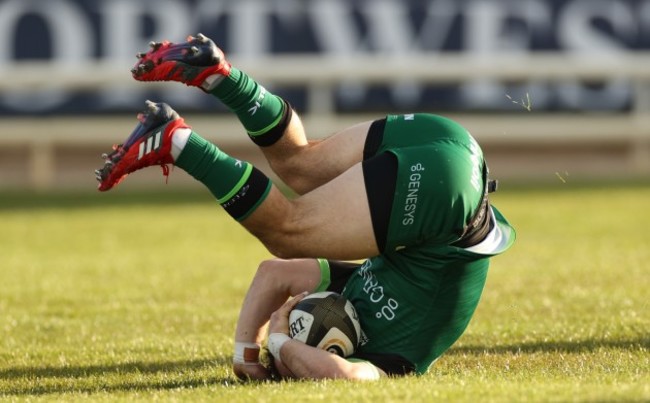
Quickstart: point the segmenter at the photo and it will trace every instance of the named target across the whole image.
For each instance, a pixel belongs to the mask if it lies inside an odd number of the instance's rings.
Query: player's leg
[[[302,123],[298,115],[286,101],[268,91],[247,75],[233,67],[229,76],[220,81],[209,92],[225,103],[238,117],[250,137],[260,148],[275,173],[298,194],[303,194],[331,180],[362,160],[365,141],[370,122],[361,123],[346,129],[324,140],[308,140]]]
[[[235,350],[233,362],[233,369],[236,375],[241,378],[262,379],[269,377],[268,370],[262,366],[259,360],[259,352],[265,338],[269,319],[272,313],[276,310],[290,297],[304,291],[315,292],[322,281],[323,273],[322,267],[327,262],[314,259],[283,260],[277,259],[263,262],[259,267],[247,292],[241,308],[235,334]]]
[[[291,258],[321,256],[333,259],[356,259],[376,255],[379,251],[373,232],[373,226],[362,164],[358,163],[330,182],[298,198],[291,200],[284,196],[263,173],[249,163],[232,158],[217,147],[190,130],[180,117],[167,105],[149,103],[146,111],[140,115],[141,122],[123,145],[116,147],[116,151],[107,157],[104,167],[96,172],[100,190],[108,190],[130,172],[147,166],[173,163],[187,172],[209,189],[228,213],[262,241],[267,248],[277,256]]]
[[[260,147],[273,169],[283,181],[299,194],[303,194],[331,180],[361,160],[365,137],[369,123],[349,129],[323,142],[308,141],[302,124],[298,116],[287,102],[270,92],[246,74],[229,64],[222,53],[211,40],[199,34],[196,38],[189,37],[188,42],[176,44],[165,42],[152,44],[151,52],[138,55],[140,59],[132,71],[135,79],[143,81],[179,81],[191,86],[196,86],[218,98],[236,114],[252,140]]]
[[[331,181],[295,199],[289,199],[273,185],[267,176],[248,163],[232,158],[193,132],[174,163],[207,186],[227,212],[254,235],[277,257],[292,258],[321,256],[331,259],[357,259],[378,254],[378,248],[374,238],[371,216],[365,189],[363,169],[360,162]]]

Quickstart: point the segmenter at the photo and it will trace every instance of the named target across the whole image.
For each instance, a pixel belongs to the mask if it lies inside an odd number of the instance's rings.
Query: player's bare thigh
[[[295,115],[281,140],[272,147],[262,149],[275,173],[289,186],[299,194],[304,194],[332,180],[363,159],[363,153],[368,130],[372,122],[363,122],[340,131],[333,135],[322,140],[304,141],[304,130],[298,117]]]
[[[365,187],[362,164],[358,163],[338,177],[306,194],[290,201],[274,188],[268,198],[252,215],[242,222],[253,234],[257,236],[274,255],[284,258],[313,257],[320,257],[329,259],[350,260],[365,258],[379,253],[373,230],[372,220]]]

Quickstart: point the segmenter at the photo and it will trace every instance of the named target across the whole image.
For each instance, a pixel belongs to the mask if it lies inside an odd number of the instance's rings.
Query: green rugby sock
[[[271,188],[271,181],[250,163],[233,158],[208,141],[204,139],[194,132],[192,132],[186,144],[178,157],[175,161],[175,165],[181,168],[206,186],[226,211],[238,221],[245,219],[264,201]]]
[[[251,138],[255,141],[266,134],[284,121],[287,113],[285,109],[289,108],[281,98],[269,92],[246,74],[236,68],[232,68],[229,76],[225,77],[210,93],[221,100],[229,109],[235,113]]]

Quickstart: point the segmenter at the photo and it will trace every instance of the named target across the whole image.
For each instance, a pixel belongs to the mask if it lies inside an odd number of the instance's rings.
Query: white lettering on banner
[[[362,13],[372,22],[369,26],[368,41],[376,46],[379,52],[385,52],[396,60],[407,60],[409,54],[420,52],[423,44],[423,38],[422,33],[430,30],[433,25],[437,28],[431,37],[439,42],[433,44],[436,49],[442,49],[441,44],[445,37],[443,29],[450,29],[453,19],[445,18],[453,14],[447,11],[454,9],[453,3],[446,1],[431,2],[427,8],[436,8],[436,13],[427,13],[422,27],[419,33],[415,32],[409,17],[409,9],[401,2],[379,1],[381,2],[363,2]],[[404,79],[391,87],[393,97],[401,104],[405,106],[414,106],[421,99],[422,89],[418,83]],[[442,10],[442,18],[436,18]],[[436,24],[439,20],[441,24]]]
[[[268,55],[273,52],[273,44],[287,32],[310,32],[316,50],[338,58],[368,52],[385,53],[388,57],[407,63],[410,54],[424,52],[433,53],[442,52],[450,41],[460,45],[460,51],[477,55],[476,64],[480,69],[481,56],[498,51],[518,52],[525,56],[540,38],[571,52],[597,52],[611,58],[646,39],[650,23],[650,0],[570,0],[553,2],[549,0],[432,0],[415,3],[395,0],[369,1],[332,0],[324,1],[277,0],[272,2],[261,0],[218,1],[210,0],[98,0],[92,3],[75,0],[5,0],[0,3],[0,63],[9,63],[15,58],[14,47],[40,40],[50,44],[52,62],[73,65],[96,59],[96,43],[100,44],[101,58],[125,63],[125,75],[134,61],[134,53],[145,50],[149,40],[182,40],[185,36],[227,20],[227,47],[231,55],[245,58]],[[629,84],[618,80],[612,80],[597,88],[588,87],[578,82],[564,82],[560,84],[530,83],[511,87],[494,81],[465,83],[461,92],[462,103],[470,108],[511,108],[517,107],[503,98],[506,93],[516,97],[530,91],[537,107],[542,109],[553,103],[573,108],[620,109],[631,99]],[[53,83],[51,88],[37,94],[4,93],[0,98],[2,105],[11,109],[36,112],[56,108],[69,100],[70,95],[63,92]],[[106,107],[139,105],[144,86],[134,85],[122,88],[104,88],[100,94]],[[420,101],[423,92],[419,86],[405,78],[391,87],[393,99],[403,105],[411,105]],[[178,106],[201,105],[202,93],[165,87],[161,96]],[[17,38],[18,31],[25,32],[25,16],[34,16],[43,22],[47,38]],[[342,94],[348,105],[364,102],[368,89],[361,83],[344,83]],[[414,20],[412,7],[417,7],[418,18]],[[145,33],[142,25],[146,18],[149,22]]]
[[[148,42],[166,39],[176,41],[183,40],[188,35],[194,32],[199,23],[199,12],[203,13],[203,10],[192,7],[186,1],[172,0],[146,1],[120,0],[100,1],[98,7],[102,17],[100,37],[105,59],[117,60],[125,66],[125,74],[128,74],[128,70],[136,61],[134,55],[139,52],[146,51]],[[134,107],[139,107],[147,86],[134,84],[129,85],[113,86],[105,89],[101,94],[102,107],[106,108],[130,105]],[[187,104],[201,96],[193,91],[182,91],[167,88],[162,90],[161,98],[173,105]],[[142,32],[142,21],[145,16],[151,19],[153,28],[145,37]]]
[[[550,3],[540,0],[515,0],[493,1],[473,0],[465,12],[470,22],[464,25],[467,50],[478,55],[500,51],[521,52],[523,57],[529,51],[533,35],[555,36],[562,49],[567,48],[573,51],[594,52],[613,57],[626,47],[624,43],[598,29],[592,22],[604,21],[612,25],[617,38],[622,38],[631,43],[640,34],[638,28],[642,21],[635,21],[633,4],[617,0],[580,0],[566,1],[554,24]],[[531,83],[509,89],[503,84],[486,80],[465,84],[462,91],[464,103],[475,108],[494,107],[494,102],[507,93],[534,93],[536,107],[545,109],[551,99],[557,98],[561,106],[576,108],[603,108],[618,109],[624,107],[631,93],[628,85],[620,80],[613,80],[595,90],[576,82],[568,82],[547,86]],[[505,29],[509,20],[521,22],[525,29]],[[630,35],[630,31],[634,31],[637,35]],[[476,62],[480,67],[480,58]]]
[[[551,13],[547,5],[542,1],[509,1],[501,2],[476,0],[470,2],[471,7],[467,8],[465,15],[467,22],[464,26],[464,46],[470,52],[476,56],[476,67],[480,70],[481,56],[504,50],[520,53],[524,55],[532,40],[532,35],[536,32],[543,32],[546,28],[551,26]],[[471,107],[477,108],[493,106],[496,99],[503,98],[508,91],[503,84],[490,80],[479,80],[462,85],[462,93],[463,102]],[[521,23],[515,29],[506,29],[508,20],[515,20]],[[536,88],[534,92],[536,99],[540,92],[540,88]]]
[[[335,0],[325,2],[315,2],[308,12],[317,38],[324,52],[339,56],[371,51],[383,53],[392,58],[407,60],[410,53],[426,50],[440,50],[458,12],[458,7],[451,0],[432,1],[428,4],[425,20],[418,35],[414,30],[408,15],[409,10],[408,5],[397,1],[366,2],[360,11],[368,22],[368,33],[366,38],[361,38],[357,24],[354,20],[354,7],[349,1]],[[418,101],[421,95],[421,87],[407,80],[392,86],[393,95],[404,104],[413,104]],[[361,102],[366,94],[366,85],[352,82],[341,85],[343,96],[348,95],[348,102]],[[334,22],[337,27],[336,33],[331,29]]]
[[[245,57],[255,57],[261,54],[267,54],[271,52],[271,44],[272,36],[271,17],[275,14],[274,5],[268,3],[278,3],[258,0],[251,1],[234,1],[229,9],[229,14],[233,20],[230,26],[231,49],[238,55]]]
[[[63,0],[36,1],[14,0],[8,0],[0,4],[0,66],[8,63],[12,58],[18,25],[22,17],[31,14],[36,15],[44,21],[50,35],[52,53],[51,57],[58,63],[73,66],[91,58],[93,54],[92,39],[94,35],[90,23],[79,9],[72,2]],[[67,100],[67,94],[54,83],[48,88],[43,90],[37,94],[29,93],[21,93],[16,91],[4,92],[0,98],[2,103],[12,109],[39,112],[57,107]],[[23,42],[23,46],[30,45]]]
[[[622,3],[602,0],[582,0],[569,3],[558,20],[558,28],[559,38],[563,47],[576,52],[588,52],[599,51],[607,57],[616,58],[624,49],[624,44],[605,34],[593,29],[593,21],[599,20],[607,21],[618,38],[622,38],[629,42],[633,41],[638,32],[635,20],[634,11]],[[624,107],[628,101],[630,92],[629,84],[619,78],[606,83],[600,88],[594,89],[570,82],[558,87],[558,93],[566,106],[574,108],[603,109]]]

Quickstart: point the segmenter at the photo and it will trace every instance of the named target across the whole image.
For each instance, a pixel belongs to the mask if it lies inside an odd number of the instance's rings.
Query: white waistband
[[[492,208],[490,208],[490,218],[493,228],[487,235],[484,240],[477,244],[464,249],[473,253],[490,255],[497,254],[504,250],[507,246],[511,235],[510,231],[504,231],[504,228],[497,223]]]

